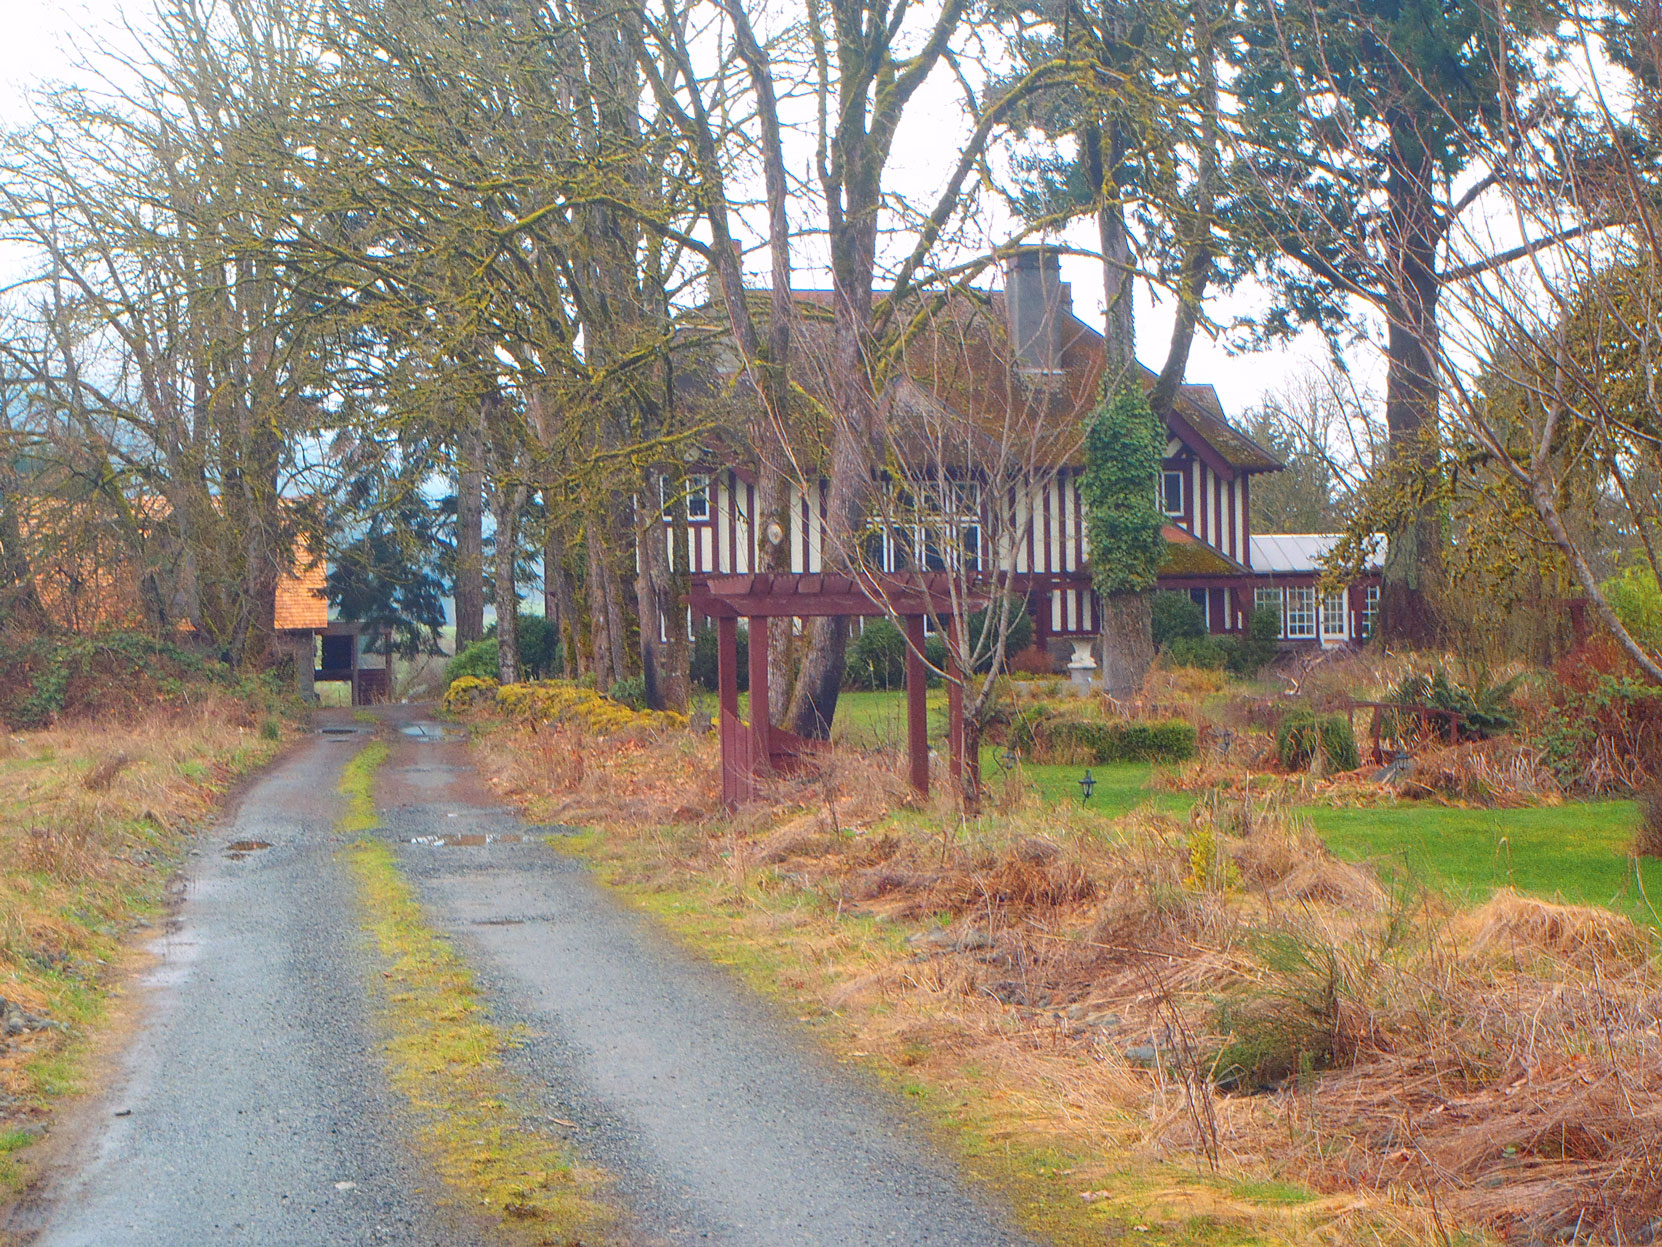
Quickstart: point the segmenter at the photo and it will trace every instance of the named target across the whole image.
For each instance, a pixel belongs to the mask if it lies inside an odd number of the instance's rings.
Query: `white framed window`
[[[686,479],[684,498],[689,522],[707,522],[710,517],[710,482],[707,475],[689,475]],[[667,491],[667,479],[660,477],[660,499],[663,506],[663,518],[666,523],[673,522],[674,517]]]
[[[1290,639],[1311,639],[1317,636],[1317,619],[1316,592],[1314,587],[1288,587],[1286,591],[1286,606],[1284,615],[1285,635]]]
[[[1324,639],[1343,639],[1347,633],[1347,593],[1341,591],[1325,594],[1322,601],[1321,634]]]
[[[1162,471],[1160,499],[1163,512],[1168,516],[1180,516],[1184,513],[1185,485],[1186,476],[1183,471]]]
[[[1361,616],[1360,636],[1364,639],[1374,636],[1379,608],[1380,590],[1379,585],[1368,585],[1364,591],[1364,608]]]
[[[866,566],[886,572],[965,570],[981,570],[983,557],[983,540],[979,482],[951,479],[921,487],[919,496],[910,488],[896,490],[893,516],[871,515],[862,546]]]
[[[1275,611],[1280,622],[1277,634],[1286,636],[1286,624],[1285,603],[1283,593],[1281,589],[1260,586],[1255,589],[1254,605],[1255,611],[1270,610]]]

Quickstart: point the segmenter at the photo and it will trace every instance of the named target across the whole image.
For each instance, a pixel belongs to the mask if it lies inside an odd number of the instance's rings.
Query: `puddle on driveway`
[[[430,847],[481,847],[493,844],[515,844],[522,843],[526,837],[519,834],[462,833],[445,835],[428,835],[413,837],[408,843]]]
[[[435,742],[455,741],[463,738],[464,734],[458,730],[448,729],[436,723],[413,723],[405,725],[400,728],[401,733],[413,739]]]
[[[234,860],[241,860],[253,853],[271,848],[270,842],[249,839],[234,841],[226,845],[224,851],[225,855]]]

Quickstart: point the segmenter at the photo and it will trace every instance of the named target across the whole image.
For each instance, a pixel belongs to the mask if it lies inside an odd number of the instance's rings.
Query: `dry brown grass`
[[[263,735],[246,705],[210,692],[193,705],[120,723],[79,722],[0,739],[0,995],[69,1029],[31,1031],[0,1043],[0,1133],[45,1114],[32,1068],[39,1059],[97,1016],[106,973],[126,926],[158,900],[182,833],[210,811],[216,798],[235,777],[269,758],[282,744]]]
[[[976,1129],[1012,1148],[1062,1147],[1082,1160],[1066,1181],[1112,1202],[1127,1165],[1217,1164],[1224,1175],[1294,1179],[1320,1194],[1297,1214],[1224,1199],[1204,1184],[1162,1194],[1178,1216],[1223,1216],[1284,1242],[1444,1241],[1450,1225],[1490,1230],[1512,1241],[1640,1242],[1662,1212],[1662,1032],[1654,934],[1604,909],[1556,905],[1505,891],[1471,912],[1455,913],[1438,896],[1393,894],[1368,868],[1334,859],[1278,798],[1211,795],[1183,819],[1143,812],[1113,823],[1074,807],[1045,807],[1015,794],[980,818],[908,800],[891,758],[837,754],[821,776],[780,780],[769,801],[727,819],[717,809],[714,741],[667,738],[627,751],[570,738],[546,746],[511,736],[486,739],[481,757],[539,818],[554,810],[604,829],[593,850],[613,880],[643,896],[674,896],[666,918],[726,954],[745,943],[768,949],[768,985],[835,1018],[839,1044],[973,1108]],[[542,774],[564,776],[559,793],[536,787]]]

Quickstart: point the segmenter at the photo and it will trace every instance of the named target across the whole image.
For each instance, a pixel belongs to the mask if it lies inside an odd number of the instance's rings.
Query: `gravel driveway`
[[[496,1021],[523,1029],[511,1060],[542,1103],[531,1106],[547,1128],[567,1134],[585,1161],[608,1172],[640,1242],[758,1247],[859,1247],[878,1244],[1033,1247],[993,1199],[965,1183],[902,1106],[867,1077],[838,1065],[775,1009],[722,970],[684,951],[492,802],[469,768],[464,747],[433,725],[394,712],[394,751],[381,776],[383,830],[438,930],[450,935],[472,964]],[[184,902],[147,984],[144,1020],[109,1093],[65,1117],[79,1142],[65,1151],[57,1178],[22,1214],[26,1242],[55,1247],[191,1247],[206,1243],[458,1245],[489,1240],[426,1200],[436,1181],[414,1153],[376,1057],[364,986],[371,967],[333,830],[339,767],[363,736],[318,737],[257,784],[193,860]],[[228,853],[235,840],[270,845]]]

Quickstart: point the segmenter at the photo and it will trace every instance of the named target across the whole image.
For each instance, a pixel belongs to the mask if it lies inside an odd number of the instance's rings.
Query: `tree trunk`
[[[566,539],[551,523],[545,531],[543,560],[545,617],[553,621],[557,629],[562,659],[561,674],[568,678],[579,673],[578,620],[570,580],[564,564]]]
[[[664,564],[658,605],[668,623],[660,673],[662,688],[663,708],[684,713],[690,709],[690,669],[691,649],[688,634],[688,600],[691,591],[690,558],[685,555],[678,560],[667,559]],[[675,506],[669,532],[674,550],[685,552],[689,550],[689,520],[685,499],[681,498]],[[710,505],[714,506],[714,479],[707,483]],[[682,490],[686,484],[684,475],[681,480]]]
[[[529,492],[526,485],[500,487],[493,501],[493,517],[495,521],[494,604],[496,613],[500,684],[507,685],[519,682],[520,672],[517,627],[518,603],[515,566],[517,555],[520,516]]]
[[[677,549],[685,551],[685,501],[675,498],[669,504],[680,523],[666,525],[653,501],[672,492],[664,474],[652,470],[644,474],[642,493],[643,503],[636,518],[638,568],[635,583],[637,611],[640,622],[640,649],[646,702],[651,709],[686,709],[685,672],[677,681],[672,642],[680,636],[685,653],[683,611],[672,597],[669,541],[679,539]]]
[[[1103,620],[1103,657],[1102,672],[1105,691],[1111,696],[1121,698],[1133,696],[1140,691],[1154,658],[1152,635],[1150,597],[1145,594],[1118,594],[1102,598]]]
[[[483,637],[485,596],[482,517],[484,484],[482,439],[478,425],[470,421],[459,437],[457,451],[457,515],[455,605],[455,642],[457,650]]]
[[[613,669],[611,640],[612,624],[608,611],[608,596],[605,583],[603,540],[597,515],[591,514],[585,526],[587,563],[585,587],[589,617],[589,673],[593,676],[597,688],[604,692],[620,677]]]
[[[626,653],[627,639],[620,580],[612,564],[611,531],[603,516],[597,511],[591,514],[586,525],[588,565],[587,588],[591,626],[591,658],[597,687],[603,692],[627,675]]]
[[[13,494],[7,490],[0,490],[0,624],[15,622],[30,630],[45,629],[47,616],[39,596],[15,512],[11,504]]]
[[[1438,379],[1435,361],[1440,344],[1436,316],[1441,283],[1436,271],[1437,225],[1432,196],[1433,163],[1414,136],[1410,122],[1398,119],[1392,129],[1391,165],[1387,185],[1390,207],[1388,245],[1397,251],[1397,262],[1389,267],[1396,276],[1389,313],[1386,413],[1394,487],[1406,493],[1402,522],[1391,532],[1383,570],[1379,630],[1387,638],[1414,646],[1432,646],[1439,640],[1440,624],[1431,595],[1440,584],[1442,564]]]
[[[1118,123],[1110,121],[1106,127],[1089,126],[1083,135],[1090,174],[1100,201],[1096,217],[1102,258],[1105,306],[1105,363],[1102,381],[1104,395],[1112,395],[1124,384],[1136,382],[1134,259],[1116,172],[1124,158],[1122,137]]]
[[[1104,393],[1111,394],[1123,384],[1136,383],[1135,322],[1133,260],[1122,205],[1115,201],[1104,203],[1098,213],[1098,226],[1103,256],[1104,290],[1106,303]]]

